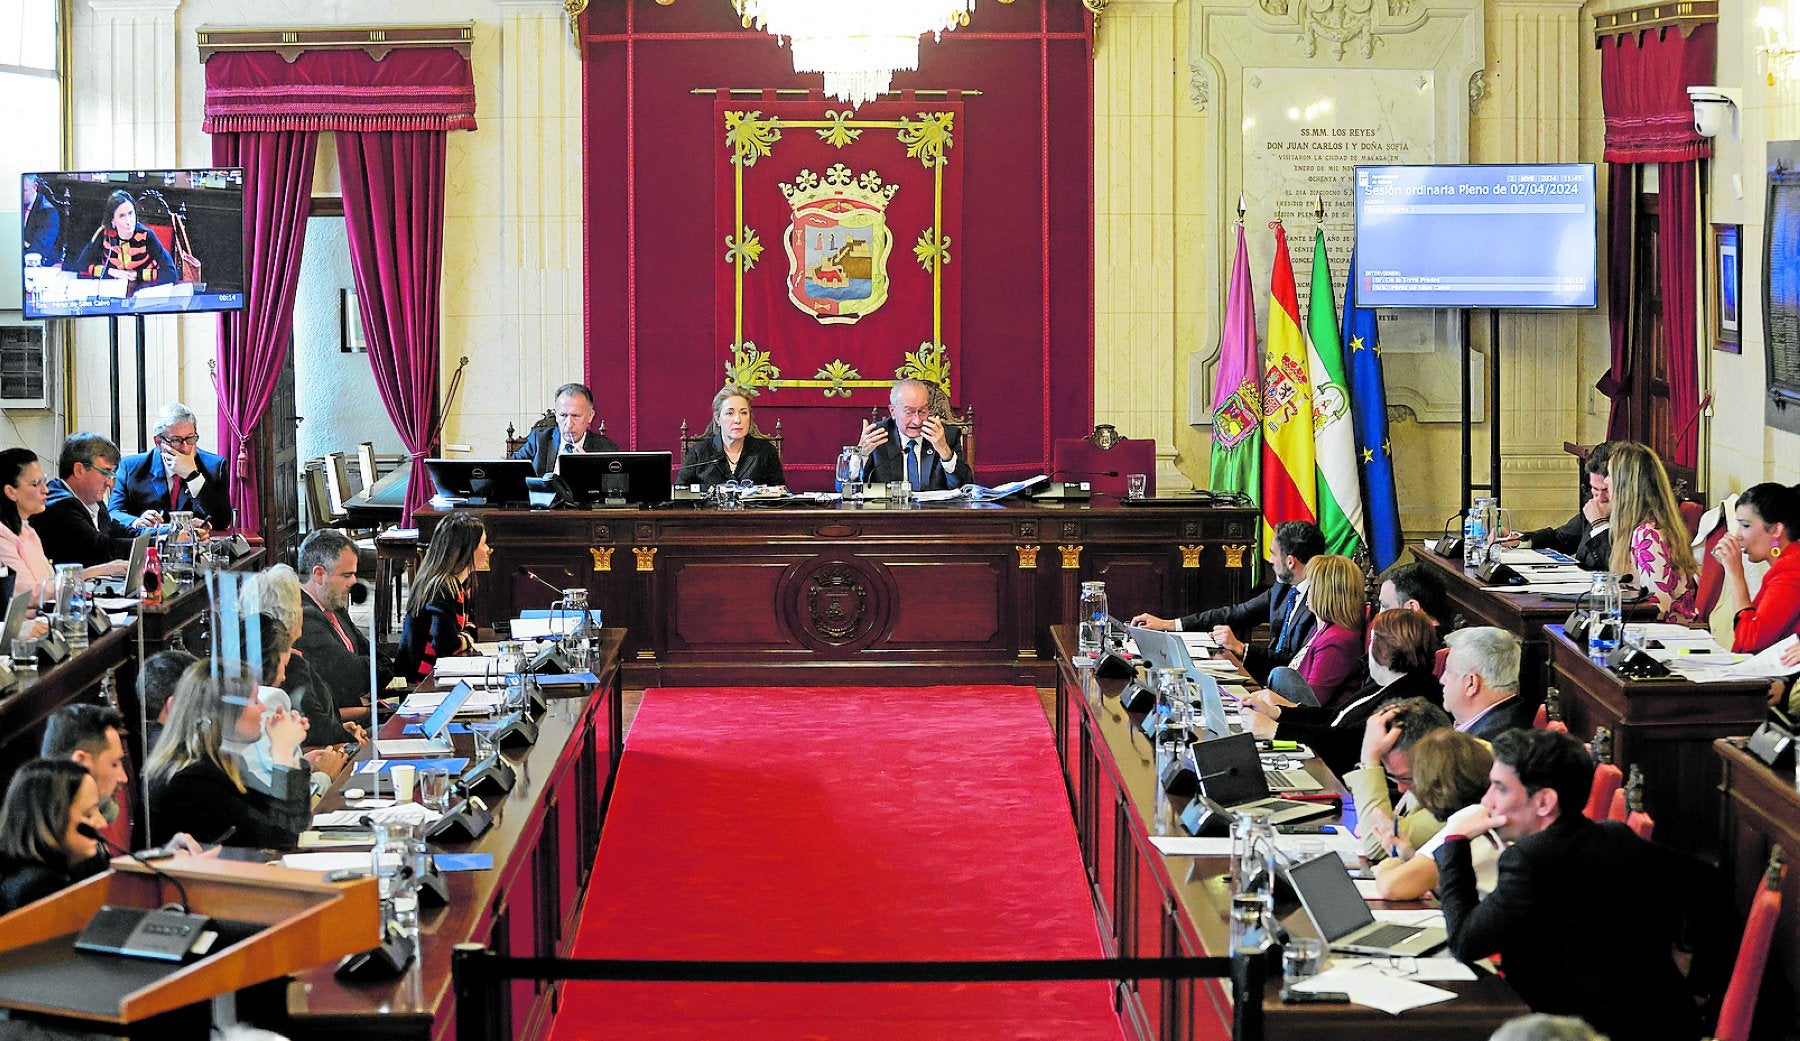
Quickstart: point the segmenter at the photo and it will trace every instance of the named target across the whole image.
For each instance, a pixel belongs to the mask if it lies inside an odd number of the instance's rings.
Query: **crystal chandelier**
[[[825,94],[858,107],[890,89],[893,72],[917,69],[919,37],[928,32],[937,35],[967,23],[975,0],[733,0],[744,24],[789,39],[796,73],[823,73]]]

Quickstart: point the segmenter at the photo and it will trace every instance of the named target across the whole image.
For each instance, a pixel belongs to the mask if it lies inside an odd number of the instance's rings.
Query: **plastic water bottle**
[[[1162,779],[1173,766],[1183,751],[1183,746],[1176,738],[1178,733],[1171,728],[1166,728],[1158,733],[1155,746],[1156,780],[1154,787],[1154,805],[1153,824],[1156,835],[1170,835],[1174,833],[1175,815],[1173,801],[1162,783]]]
[[[1623,628],[1620,579],[1617,574],[1602,572],[1594,575],[1589,597],[1589,609],[1591,616],[1588,638],[1588,653],[1591,661],[1602,667],[1607,667],[1609,658],[1617,648]]]
[[[1110,613],[1104,582],[1082,582],[1079,609],[1078,650],[1081,655],[1096,659],[1101,654],[1107,619]]]
[[[1463,562],[1466,570],[1474,570],[1485,561],[1487,536],[1486,525],[1487,507],[1491,499],[1479,499],[1465,512],[1463,551]]]

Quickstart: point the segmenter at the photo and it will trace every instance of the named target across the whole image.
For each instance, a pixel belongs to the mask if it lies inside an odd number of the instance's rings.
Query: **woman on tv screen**
[[[127,191],[116,190],[107,197],[107,222],[86,245],[76,263],[76,269],[83,278],[117,278],[127,283],[131,292],[142,286],[176,282],[178,274],[174,261],[160,239],[151,231],[138,223],[135,200]]]

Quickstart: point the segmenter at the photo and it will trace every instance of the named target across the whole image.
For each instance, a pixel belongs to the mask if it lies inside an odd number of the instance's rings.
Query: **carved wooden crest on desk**
[[[786,572],[776,592],[783,622],[795,640],[816,650],[847,656],[871,645],[887,631],[897,592],[894,580],[881,562],[849,555],[808,561]]]

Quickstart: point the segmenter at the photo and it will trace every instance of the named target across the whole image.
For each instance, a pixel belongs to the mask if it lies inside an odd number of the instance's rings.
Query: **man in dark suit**
[[[1287,521],[1276,526],[1274,564],[1276,582],[1240,604],[1206,610],[1172,620],[1145,613],[1132,618],[1132,625],[1167,631],[1210,631],[1228,645],[1241,649],[1255,627],[1266,622],[1270,628],[1269,645],[1241,650],[1246,668],[1263,677],[1272,668],[1289,664],[1316,626],[1316,619],[1306,602],[1307,566],[1312,558],[1325,552],[1324,538],[1317,525],[1307,521]]]
[[[330,689],[341,718],[354,719],[367,716],[366,698],[370,682],[369,643],[361,629],[351,621],[348,611],[351,590],[357,579],[358,555],[354,542],[339,529],[324,528],[313,531],[301,544],[298,559],[303,597],[301,635],[293,645],[319,680]],[[376,665],[377,689],[384,689],[393,675],[392,662],[384,655],[378,655]]]
[[[167,513],[187,511],[217,530],[230,527],[233,515],[229,495],[229,470],[222,456],[199,449],[196,415],[182,403],[170,403],[159,412],[154,427],[156,449],[124,458],[120,465],[109,503],[110,514],[118,524],[138,530],[164,531]]]
[[[974,482],[972,470],[959,451],[960,431],[928,411],[929,389],[921,380],[905,379],[895,383],[890,393],[890,417],[878,423],[863,422],[857,448],[865,461],[864,481],[886,483],[907,482],[915,492],[954,489]]]
[[[1507,631],[1485,625],[1450,633],[1444,638],[1449,649],[1441,679],[1445,709],[1450,713],[1458,730],[1491,742],[1508,730],[1532,727],[1533,708],[1517,694],[1521,649],[1519,639]]]
[[[1527,729],[1505,733],[1494,742],[1489,788],[1477,813],[1459,823],[1435,854],[1451,952],[1465,962],[1500,953],[1508,983],[1535,1012],[1576,1015],[1607,1036],[1642,1041],[1692,1041],[1703,1033],[1695,995],[1718,984],[1733,919],[1722,878],[1685,854],[1640,839],[1622,822],[1591,822],[1583,814],[1594,767],[1581,745],[1565,734]],[[1485,898],[1478,897],[1469,841],[1491,831],[1513,844],[1499,855],[1497,887]],[[1671,957],[1671,945],[1683,932],[1696,957],[1685,979]]]
[[[568,383],[558,388],[554,401],[554,425],[533,429],[512,458],[530,460],[539,477],[555,472],[557,459],[563,454],[570,454],[619,451],[619,446],[605,434],[589,431],[588,427],[595,415],[593,396],[590,388],[578,383]]]
[[[78,432],[67,437],[58,462],[59,477],[49,483],[45,510],[30,519],[48,558],[58,563],[79,563],[86,567],[127,559],[136,531],[118,522],[102,505],[121,463],[118,448],[98,433]]]
[[[1450,601],[1446,585],[1440,573],[1432,566],[1416,562],[1393,565],[1383,574],[1378,596],[1379,610],[1407,609],[1420,611],[1428,617],[1441,636],[1454,628],[1455,609]]]
[[[1515,536],[1512,542],[1522,538],[1534,548],[1554,550],[1574,557],[1585,570],[1608,571],[1611,551],[1610,518],[1612,505],[1609,466],[1612,442],[1602,442],[1591,449],[1583,467],[1590,493],[1580,512],[1563,525],[1534,530]]]

